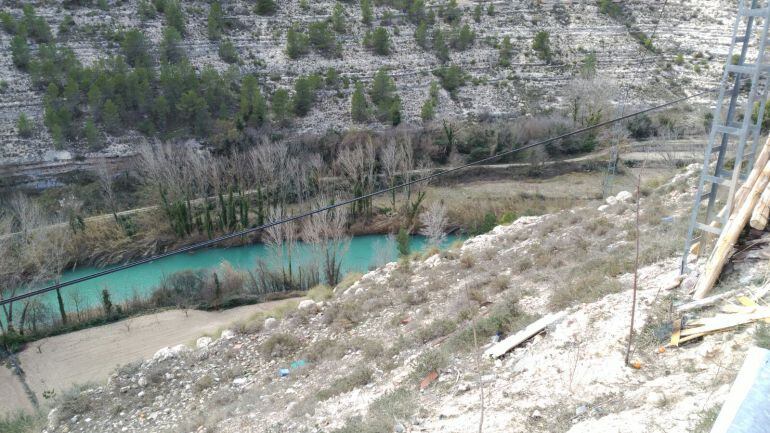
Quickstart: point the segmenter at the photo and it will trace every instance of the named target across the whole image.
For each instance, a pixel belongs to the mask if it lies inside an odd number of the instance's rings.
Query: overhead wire
[[[501,157],[517,153],[576,135],[587,132],[646,113],[675,105],[684,101],[704,95],[715,89],[709,89],[688,96],[684,96],[668,102],[621,116],[589,126],[495,154],[481,159],[458,166],[437,171],[426,176],[415,179],[355,197],[347,199],[302,213],[253,227],[237,231],[160,254],[120,265],[67,281],[61,282],[13,296],[0,300],[0,306],[8,304],[104,276],[145,264],[168,257],[212,246],[227,240],[239,237],[337,208],[403,188],[412,185],[424,182],[474,166],[493,161]]]

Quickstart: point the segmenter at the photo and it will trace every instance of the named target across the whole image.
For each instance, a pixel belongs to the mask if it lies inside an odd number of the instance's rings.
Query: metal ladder
[[[761,125],[768,93],[768,73],[770,65],[765,57],[765,51],[770,21],[770,3],[766,0],[739,0],[738,11],[734,26],[730,45],[717,99],[702,169],[690,219],[681,266],[681,273],[687,272],[688,257],[693,244],[705,240],[704,235],[711,234],[718,236],[727,222],[732,209],[734,196],[739,182],[745,178],[752,168],[759,139]],[[724,199],[726,211],[715,225],[710,224],[716,219],[715,206],[720,186],[729,189]],[[727,155],[731,148],[734,155],[733,169],[726,167]],[[755,45],[751,44],[755,33],[759,33],[759,42]],[[752,114],[757,102],[756,121],[752,120]],[[744,152],[747,141],[751,142],[750,152]],[[716,155],[715,165],[710,164]],[[736,49],[740,49],[739,54],[734,54]],[[702,242],[699,252],[704,250]],[[755,24],[759,32],[754,29]],[[704,201],[706,205],[703,213]]]

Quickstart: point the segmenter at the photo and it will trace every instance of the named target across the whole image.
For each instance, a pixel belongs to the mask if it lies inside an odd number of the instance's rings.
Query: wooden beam
[[[762,148],[755,162],[752,170],[744,183],[740,186],[736,192],[733,206],[736,210],[741,207],[746,196],[758,179],[763,168],[767,164],[770,159],[770,136]],[[723,207],[714,220],[710,222],[709,226],[716,227],[719,221],[722,221],[728,209]],[[700,249],[701,241],[693,243],[690,249],[690,254],[698,254]],[[712,235],[708,232],[704,232],[704,240],[710,240]]]
[[[758,204],[754,209],[750,221],[750,226],[755,229],[760,230],[764,230],[768,222],[768,215],[770,215],[770,189],[766,188],[760,197]]]
[[[522,330],[510,336],[491,347],[484,352],[484,357],[498,358],[530,338],[537,334],[545,328],[564,317],[567,314],[563,311],[561,312],[545,316],[532,323]]]
[[[701,276],[697,284],[693,299],[703,299],[711,289],[718,278],[737,239],[748,221],[761,195],[770,181],[770,164],[766,164],[763,168],[753,187],[747,194],[741,207],[731,215],[720,236]]]

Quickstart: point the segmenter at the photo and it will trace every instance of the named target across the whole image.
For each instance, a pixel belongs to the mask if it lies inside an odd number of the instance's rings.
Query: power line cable
[[[544,145],[552,142],[590,131],[646,113],[678,104],[682,102],[711,92],[716,89],[709,89],[692,95],[683,97],[655,106],[592,125],[520,147],[501,152],[491,156],[455,167],[438,171],[426,176],[329,205],[255,227],[229,233],[215,238],[190,245],[171,251],[118,266],[64,282],[59,283],[0,300],[0,306],[35,296],[131,268],[157,260],[211,246],[224,241],[293,221],[340,207],[419,183],[429,181],[435,178],[459,171],[469,167],[493,161],[501,157]]]

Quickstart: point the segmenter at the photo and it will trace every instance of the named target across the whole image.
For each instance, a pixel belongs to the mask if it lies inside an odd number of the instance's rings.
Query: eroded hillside
[[[653,181],[644,188],[639,211],[641,237],[638,304],[632,359],[638,369],[623,364],[631,305],[636,209],[632,193],[622,193],[603,204],[537,217],[523,217],[447,251],[395,262],[341,285],[332,292],[315,291],[296,307],[261,315],[223,332],[217,340],[203,336],[192,349],[184,345],[160,350],[152,360],[119,368],[106,384],[87,385],[62,397],[48,419],[48,432],[133,431],[311,432],[476,431],[483,404],[484,432],[646,432],[660,429],[671,432],[704,431],[724,398],[744,352],[752,343],[754,327],[708,336],[695,344],[665,349],[675,305],[687,300],[694,276],[673,289],[671,282],[678,273],[678,251],[697,166],[692,166],[669,182]],[[479,358],[496,335],[504,337],[547,314],[562,311],[566,314],[543,333],[498,361]],[[741,274],[751,287],[762,283],[754,266]]]

